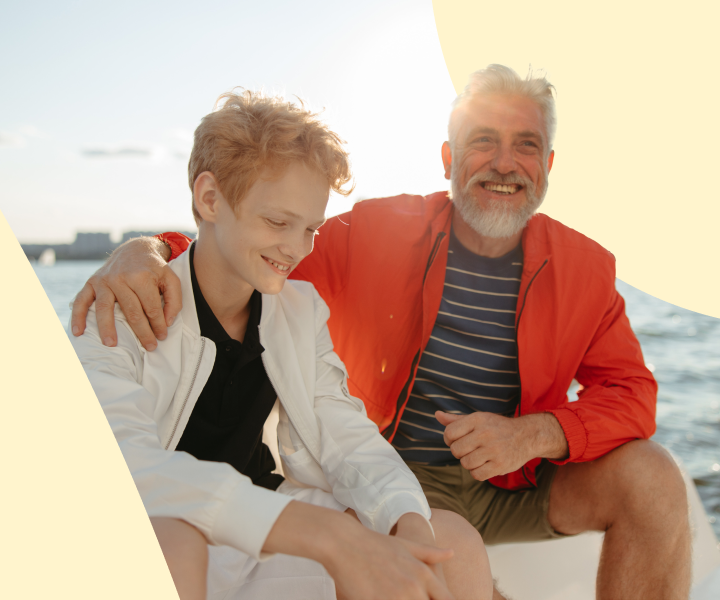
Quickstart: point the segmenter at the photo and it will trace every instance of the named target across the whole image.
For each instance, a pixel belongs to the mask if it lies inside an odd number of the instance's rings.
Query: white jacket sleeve
[[[103,346],[99,339],[94,308],[89,312],[86,332],[80,337],[69,336],[110,424],[149,516],[179,518],[196,527],[211,544],[232,546],[258,559],[267,558],[260,552],[274,523],[291,498],[253,485],[250,479],[224,463],[201,461],[184,452],[164,450],[158,434],[158,421],[168,406],[176,385],[160,394],[156,392],[167,382],[152,381],[143,386],[143,370],[149,361],[166,361],[169,373],[179,372],[179,355],[182,338],[182,324],[177,322],[170,328],[167,339],[158,343],[167,345],[164,352],[146,353],[124,320],[116,318],[118,345],[113,348]],[[172,343],[177,345],[178,361],[174,363]],[[158,372],[156,364],[151,371]]]
[[[316,318],[316,343],[317,359],[314,407],[321,434],[321,451],[320,464],[337,500],[346,506],[353,508],[364,525],[380,533],[388,533],[404,513],[419,513],[429,522],[431,511],[419,482],[392,446],[380,434],[377,426],[368,418],[362,401],[350,395],[347,386],[347,373],[344,365],[335,353],[327,325],[330,309],[313,289]]]

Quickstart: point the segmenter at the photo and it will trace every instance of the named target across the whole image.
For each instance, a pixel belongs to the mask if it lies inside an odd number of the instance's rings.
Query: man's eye
[[[311,233],[314,236],[319,234],[319,233],[318,229],[308,228],[307,231]]]

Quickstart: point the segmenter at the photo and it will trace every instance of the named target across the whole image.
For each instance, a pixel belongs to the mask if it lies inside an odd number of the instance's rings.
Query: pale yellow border
[[[717,227],[720,220],[720,188],[716,183],[720,151],[717,62],[717,24],[720,20],[720,3],[691,0],[681,4],[616,0],[591,3],[519,1],[433,0],[435,20],[446,63],[456,91],[464,89],[469,73],[490,63],[506,64],[525,76],[529,65],[546,69],[549,80],[556,85],[559,123],[548,195],[541,210],[602,244],[616,256],[618,278],[669,303],[720,318]]]
[[[143,506],[115,440],[87,378],[48,299],[3,215],[0,213],[0,247],[2,282],[0,296],[0,371],[2,488],[0,504],[3,517],[1,553],[0,598],[14,599],[133,600],[139,599],[174,600],[178,597]]]

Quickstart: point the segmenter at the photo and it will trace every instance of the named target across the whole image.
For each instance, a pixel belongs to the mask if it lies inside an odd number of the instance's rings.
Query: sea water
[[[658,381],[657,431],[653,438],[681,458],[696,484],[709,519],[720,538],[720,320],[677,307],[646,294],[618,280],[617,288],[626,301],[626,310],[632,326],[641,344],[646,363]],[[100,267],[102,261],[59,261],[53,266],[43,267],[34,262],[33,267],[63,326],[67,329],[71,312],[69,304],[91,274]]]

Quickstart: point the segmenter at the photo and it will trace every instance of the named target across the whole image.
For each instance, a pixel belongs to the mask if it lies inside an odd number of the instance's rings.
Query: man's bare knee
[[[181,600],[202,600],[206,599],[207,581],[208,557],[207,541],[201,532],[193,526],[179,519],[164,517],[152,517],[150,520],[172,577]]]
[[[620,517],[628,516],[635,521],[638,517],[663,514],[680,516],[683,511],[687,512],[686,490],[682,476],[674,460],[662,446],[649,440],[635,440],[617,448],[601,458],[591,462],[566,465],[558,470],[550,497],[550,508],[548,517],[552,526],[564,533],[578,533],[588,530],[605,530]]]

